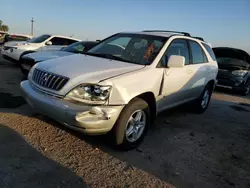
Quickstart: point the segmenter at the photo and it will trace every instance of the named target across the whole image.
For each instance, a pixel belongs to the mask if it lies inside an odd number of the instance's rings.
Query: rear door
[[[190,48],[191,54],[191,62],[189,66],[191,71],[193,72],[191,80],[189,81],[190,83],[190,89],[188,94],[187,94],[189,98],[192,98],[199,97],[204,88],[206,83],[209,78],[210,72],[211,72],[211,68],[209,64],[208,59],[205,53],[199,43],[193,40],[188,40]]]

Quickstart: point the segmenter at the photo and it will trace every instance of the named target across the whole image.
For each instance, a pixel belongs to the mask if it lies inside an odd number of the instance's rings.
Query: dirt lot
[[[155,128],[150,131],[145,140],[137,149],[127,152],[116,151],[106,144],[105,137],[101,136],[88,137],[67,129],[50,119],[35,113],[25,102],[20,95],[19,83],[22,77],[18,68],[15,64],[0,59],[0,181],[0,187],[37,187],[64,187],[164,187],[250,187],[250,96],[244,98],[225,91],[215,92],[208,111],[201,115],[193,114],[188,105],[160,114],[155,123]]]

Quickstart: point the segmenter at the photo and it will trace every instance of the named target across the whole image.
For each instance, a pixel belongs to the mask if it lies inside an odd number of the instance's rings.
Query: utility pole
[[[35,22],[32,16],[31,25],[31,34],[33,37],[33,23]]]

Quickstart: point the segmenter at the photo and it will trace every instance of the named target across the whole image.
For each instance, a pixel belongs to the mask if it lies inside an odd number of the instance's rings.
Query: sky
[[[250,53],[250,0],[0,0],[0,19],[9,26],[10,32],[30,34],[31,28],[31,18],[34,17],[34,36],[46,33],[60,34],[68,36],[72,35],[76,38],[84,40],[93,40],[105,38],[114,33],[125,31],[139,31],[149,29],[175,30],[188,32],[195,36],[201,36],[213,46],[229,46],[244,49]]]

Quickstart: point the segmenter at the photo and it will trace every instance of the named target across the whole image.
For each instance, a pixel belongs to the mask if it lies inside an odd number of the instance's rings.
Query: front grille
[[[35,69],[33,73],[32,80],[37,84],[43,87],[48,88],[54,90],[59,90],[68,82],[69,78],[68,78],[51,73],[50,73],[36,69]]]

